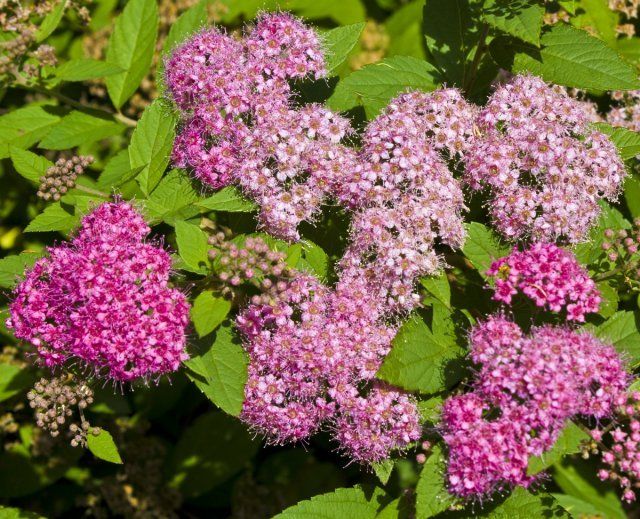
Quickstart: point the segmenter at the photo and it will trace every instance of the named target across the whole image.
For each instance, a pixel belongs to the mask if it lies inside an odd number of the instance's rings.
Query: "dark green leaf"
[[[99,60],[82,58],[84,59],[74,59],[64,63],[57,68],[55,74],[57,80],[73,82],[82,81],[106,77],[123,71],[119,66]]]
[[[622,127],[614,127],[605,123],[596,123],[594,126],[600,131],[608,136],[618,150],[623,160],[626,160],[634,158],[640,154],[640,134]]]
[[[344,62],[349,54],[356,44],[365,26],[363,22],[342,27],[338,27],[326,32],[321,36],[324,43],[325,50],[326,68],[329,76]]]
[[[215,404],[228,414],[238,416],[241,412],[244,399],[244,390],[247,379],[248,356],[235,336],[229,324],[221,327],[216,331],[215,338],[209,348],[184,363],[194,374],[189,376],[200,390]]]
[[[60,116],[57,115],[58,109],[50,105],[31,105],[26,107],[14,110],[0,117],[0,158],[9,157],[9,147],[28,148],[45,137],[60,120]]]
[[[9,288],[13,288],[18,280],[23,274],[26,268],[32,266],[41,255],[37,253],[27,252],[23,252],[18,255],[11,255],[4,258],[0,259],[0,287]]]
[[[500,504],[489,512],[486,516],[492,519],[505,519],[538,517],[562,517],[566,518],[571,517],[559,505],[550,494],[543,494],[535,495],[523,488],[519,487],[513,491],[511,495]]]
[[[181,220],[193,217],[201,211],[194,205],[199,202],[200,198],[197,192],[195,191],[189,178],[185,171],[181,170],[172,170],[167,174],[145,202],[148,215],[155,220],[162,220],[172,225]]]
[[[598,313],[604,318],[608,318],[614,315],[618,309],[619,297],[618,293],[614,287],[609,283],[605,281],[597,282],[597,287],[600,293],[602,299]]]
[[[44,211],[33,219],[25,229],[25,232],[39,232],[60,231],[65,232],[71,230],[79,223],[80,217],[69,211],[62,206],[59,201],[46,207]]]
[[[352,73],[340,81],[331,97],[327,101],[327,105],[331,108],[338,111],[345,111],[358,106],[363,106],[368,118],[374,118],[388,103],[391,98],[408,89],[431,91],[436,88],[438,81],[438,73],[434,67],[427,62],[416,58],[405,56],[395,56],[378,63],[368,65]]]
[[[146,76],[152,61],[158,29],[158,8],[155,0],[130,0],[116,20],[114,29],[109,40],[106,53],[107,61],[121,68],[123,72],[108,76],[106,80],[107,89],[114,106],[118,109],[129,99],[137,89],[142,79]]]
[[[207,210],[231,212],[251,212],[256,210],[257,208],[256,204],[244,198],[240,192],[235,187],[226,187],[219,191],[212,196],[198,202],[198,206]]]
[[[253,456],[259,447],[259,443],[252,440],[244,425],[235,419],[218,412],[212,412],[201,416],[183,433],[176,446],[169,464],[170,485],[179,489],[183,496],[188,498],[201,495],[237,474]]]
[[[488,228],[484,225],[476,222],[471,222],[467,227],[467,238],[463,249],[463,253],[475,267],[481,276],[486,277],[486,272],[490,267],[492,262],[508,254],[511,248],[506,245],[501,243],[498,237]]]
[[[34,384],[36,378],[33,372],[26,368],[17,365],[0,363],[0,402],[4,401],[20,393],[24,392]]]
[[[416,488],[416,519],[425,519],[433,517],[446,510],[453,504],[454,500],[447,491],[443,475],[445,461],[442,450],[437,444],[432,449],[432,451],[422,468]]]
[[[632,217],[636,218],[640,217],[640,179],[635,175],[627,177],[624,183],[624,195],[627,206]]]
[[[423,12],[424,0],[414,0],[398,8],[386,21],[385,26],[390,40],[386,54],[389,56],[399,55],[404,56],[410,56],[424,60],[426,56],[425,47],[423,41]]]
[[[434,335],[422,318],[419,314],[414,314],[403,324],[393,341],[392,349],[385,359],[377,374],[378,378],[410,391],[417,391],[428,394],[437,392],[442,390],[459,380],[459,370],[454,361],[464,356],[464,352],[449,335]]]
[[[39,184],[41,176],[45,175],[48,168],[53,166],[53,163],[42,156],[20,148],[14,147],[10,148],[11,159],[14,167],[19,174],[28,180],[35,184]]]
[[[197,269],[205,269],[209,263],[208,252],[209,248],[207,235],[198,225],[178,220],[175,224],[176,239],[180,256],[190,267]]]
[[[132,169],[143,167],[137,178],[143,193],[148,195],[159,183],[168,164],[175,135],[176,117],[161,100],[156,100],[150,106],[146,108],[132,136],[129,151],[130,165]]]
[[[628,311],[619,311],[595,329],[596,336],[603,340],[613,344],[617,351],[627,356],[634,364],[640,360],[640,333],[637,327],[635,313]]]
[[[52,150],[61,150],[70,148],[93,142],[122,133],[125,129],[124,126],[111,117],[100,114],[96,112],[92,114],[87,112],[73,111],[67,115],[56,125],[52,129],[40,143],[39,147]]]
[[[543,24],[544,9],[536,0],[488,0],[483,9],[483,17],[485,21],[495,28],[520,39],[538,46],[540,45],[540,35]]]
[[[502,37],[494,39],[490,46],[492,56],[499,65],[515,73],[529,72],[539,76],[549,82],[567,86],[597,91],[606,90],[627,90],[640,88],[636,72],[632,66],[628,64],[612,49],[603,42],[584,31],[565,25],[556,25],[542,34],[541,42],[542,49],[527,44]]]
[[[300,502],[277,515],[272,519],[343,519],[347,518],[370,519],[376,518],[378,506],[374,499],[370,498],[358,487],[352,488],[339,488],[333,492],[314,497],[309,500]]]
[[[197,332],[200,337],[206,336],[219,326],[224,320],[228,314],[231,308],[231,302],[227,299],[215,296],[212,291],[206,290],[198,295],[194,301],[191,311],[191,317]]]

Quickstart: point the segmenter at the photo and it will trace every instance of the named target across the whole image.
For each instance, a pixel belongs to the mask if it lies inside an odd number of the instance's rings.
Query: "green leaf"
[[[627,515],[621,505],[616,492],[609,484],[599,481],[592,466],[582,460],[565,460],[561,463],[556,463],[553,468],[553,478],[564,493],[577,498],[594,506],[600,514],[609,519],[625,519]]]
[[[44,211],[33,219],[25,229],[24,232],[39,232],[60,231],[65,232],[74,228],[80,222],[80,216],[71,213],[62,206],[60,202],[56,202],[46,207]]]
[[[147,195],[157,186],[169,162],[172,147],[175,136],[175,129],[177,118],[174,113],[170,112],[162,100],[156,100],[146,108],[132,136],[129,148],[130,165],[132,169],[143,167],[137,179],[142,191]]]
[[[191,181],[185,171],[177,169],[171,171],[167,174],[145,202],[148,216],[154,220],[162,220],[173,226],[177,221],[193,217],[199,213],[199,209],[194,205],[201,199],[193,187]]]
[[[9,157],[9,147],[28,148],[46,136],[51,130],[51,128],[59,122],[61,118],[57,113],[60,110],[50,105],[32,105],[12,111],[0,117],[0,158]]]
[[[637,327],[635,313],[628,311],[619,311],[599,326],[595,328],[595,335],[599,338],[612,344],[618,352],[625,354],[634,364],[640,361],[640,333]]]
[[[600,517],[600,513],[597,507],[592,504],[570,495],[557,493],[553,493],[551,494],[561,507],[571,514],[572,517],[576,518]]]
[[[415,313],[401,327],[393,341],[391,351],[387,356],[377,374],[380,379],[410,391],[417,391],[428,394],[437,392],[442,390],[459,380],[459,369],[452,362],[464,356],[464,350],[457,345],[452,337],[448,335],[434,335],[420,315]]]
[[[583,442],[590,439],[589,435],[573,422],[569,421],[550,450],[544,453],[540,456],[533,457],[529,459],[528,470],[528,475],[534,475],[549,467],[562,459],[564,456],[580,452],[580,447]]]
[[[538,4],[535,0],[488,0],[483,9],[483,18],[488,24],[497,29],[522,40],[540,46],[540,35],[543,24],[544,8]]]
[[[467,238],[463,250],[464,255],[474,266],[482,277],[486,277],[486,273],[493,261],[502,257],[508,254],[511,248],[506,245],[501,243],[498,237],[488,228],[484,225],[476,222],[471,222],[467,227]]]
[[[92,59],[86,59],[74,59],[64,63],[57,68],[55,72],[55,78],[62,81],[75,82],[106,77],[123,72],[119,66],[103,61]]]
[[[180,256],[188,265],[195,269],[201,270],[206,268],[209,264],[208,252],[209,248],[207,234],[197,225],[183,221],[176,221],[175,225],[176,239]]]
[[[624,182],[624,195],[627,206],[632,217],[636,218],[640,217],[640,180],[635,174],[626,178]]]
[[[183,13],[176,20],[171,26],[168,34],[164,41],[163,45],[162,54],[166,54],[175,46],[182,43],[190,36],[203,28],[207,20],[207,2],[201,0]]]
[[[67,3],[67,0],[60,0],[54,8],[45,16],[36,33],[36,42],[41,42],[54,32],[60,23],[64,14]]]
[[[354,24],[335,28],[321,35],[324,43],[325,52],[326,68],[329,76],[343,63],[358,41],[365,26],[364,22]]]
[[[371,466],[376,476],[383,485],[387,484],[393,471],[395,464],[392,459],[386,459],[382,461],[374,463]]]
[[[234,187],[225,187],[212,196],[198,202],[198,206],[206,210],[233,212],[252,212],[257,209],[257,205],[251,201],[244,198],[239,190]]]
[[[378,506],[374,499],[368,498],[362,489],[356,487],[352,488],[339,488],[333,492],[313,497],[309,500],[302,501],[278,514],[272,519],[343,519],[347,518],[368,519],[376,518]]]
[[[45,517],[33,512],[23,510],[16,508],[11,508],[0,506],[0,519],[46,519]]]
[[[119,464],[123,463],[115,443],[111,435],[108,431],[101,429],[97,436],[90,433],[87,436],[87,445],[90,451],[98,458],[112,463]]]
[[[599,38],[603,40],[611,47],[615,47],[617,40],[616,28],[619,23],[619,13],[610,8],[607,0],[579,0],[577,3],[579,9],[575,16],[571,17],[570,23],[578,28],[595,32]]]
[[[16,395],[25,391],[32,386],[36,378],[33,372],[27,369],[16,365],[0,363],[0,402],[4,401]]]
[[[418,400],[418,407],[422,421],[434,424],[440,421],[441,409],[444,401],[442,396],[437,396],[424,400]]]
[[[601,208],[601,214],[596,225],[591,230],[588,241],[577,245],[573,247],[573,251],[578,261],[585,265],[589,265],[597,261],[603,252],[601,246],[605,239],[604,234],[605,229],[609,228],[616,229],[629,229],[631,225],[618,210],[614,208],[606,202],[601,201],[599,204]]]
[[[444,470],[445,460],[441,447],[437,445],[432,447],[432,451],[422,468],[418,482],[416,486],[416,519],[425,519],[433,517],[446,510],[453,504],[454,500],[449,494],[446,489],[444,478]]]
[[[200,390],[215,404],[227,413],[233,416],[240,416],[244,400],[244,390],[247,379],[248,356],[235,336],[230,326],[226,325],[219,328],[216,332],[215,337],[208,349],[189,359],[185,364],[190,371],[188,375]]]
[[[423,43],[423,12],[424,0],[415,0],[395,9],[394,13],[386,20],[385,25],[386,31],[389,36],[389,43],[387,51],[387,56],[401,55],[413,57],[424,60],[426,57],[425,49]]]
[[[53,163],[42,156],[19,148],[13,147],[10,149],[11,159],[14,167],[19,174],[28,180],[35,184],[39,184],[41,176],[45,175],[48,168],[53,166]]]
[[[108,93],[115,107],[119,109],[133,94],[137,89],[141,81],[147,74],[153,58],[158,29],[158,9],[156,0],[130,0],[126,5],[122,13],[118,16],[106,50],[106,57],[107,61],[121,68],[123,72],[107,77],[106,82]]]
[[[103,189],[108,189],[118,187],[134,179],[143,168],[143,166],[136,168],[131,168],[130,164],[129,149],[124,149],[119,152],[108,161],[98,180],[98,186]]]
[[[11,255],[4,258],[0,259],[0,287],[9,288],[13,288],[17,282],[18,279],[24,274],[25,270],[33,265],[41,256],[40,254],[31,252],[23,252],[18,255]]]
[[[302,243],[304,259],[311,269],[313,274],[321,280],[326,280],[328,276],[329,264],[329,258],[326,252],[319,246],[309,240],[304,240]]]
[[[616,40],[616,44],[615,49],[620,53],[622,57],[630,63],[636,66],[640,65],[640,38],[637,37],[627,38],[626,37],[621,39]]]
[[[366,20],[366,13],[365,8],[361,0],[323,0],[318,2],[306,0],[284,0],[282,8],[289,10],[294,11],[299,15],[306,19],[322,19],[329,18],[335,21],[340,25],[345,25],[352,24]],[[265,9],[264,0],[257,2],[259,9]]]
[[[203,337],[207,335],[217,328],[224,320],[228,314],[231,308],[231,302],[227,299],[215,296],[212,291],[206,290],[198,295],[194,301],[191,311],[191,317],[199,337]]]
[[[331,97],[327,101],[328,107],[338,111],[345,111],[358,106],[363,106],[368,119],[374,118],[388,103],[394,96],[408,89],[431,91],[437,87],[439,74],[435,68],[427,62],[413,57],[405,56],[394,56],[377,63],[366,66],[352,73],[340,81]]]
[[[584,31],[565,25],[555,25],[543,34],[541,40],[542,48],[538,49],[534,46],[502,37],[495,38],[490,45],[491,55],[499,65],[515,73],[529,72],[542,78],[549,82],[567,86],[597,91],[606,90],[627,90],[640,88],[635,68],[628,64],[612,49],[603,42]]]
[[[124,126],[111,117],[97,112],[92,113],[76,111],[74,110],[63,118],[47,135],[39,144],[39,147],[52,150],[62,150],[90,143],[116,135],[120,134],[125,130]]]
[[[423,28],[428,50],[438,68],[446,78],[449,84],[461,87],[466,86],[469,81],[469,72],[471,68],[472,55],[479,39],[479,32],[471,12],[469,0],[427,0],[424,7],[423,22]]]
[[[619,297],[618,293],[614,287],[609,283],[605,281],[597,282],[597,287],[600,293],[602,299],[598,313],[606,319],[614,315],[618,309]]]
[[[421,278],[420,283],[434,299],[438,301],[448,309],[451,310],[451,288],[447,277],[446,272],[442,272],[439,276],[430,276]]]
[[[258,450],[259,443],[252,440],[244,425],[235,419],[218,412],[212,412],[201,416],[183,433],[174,449],[167,472],[170,476],[170,485],[178,489],[186,499],[201,495],[226,481],[239,472]]]
[[[609,136],[609,138],[617,148],[623,160],[628,160],[640,155],[640,134],[622,127],[614,127],[606,123],[597,123],[593,125],[601,132]]]
[[[550,494],[542,494],[536,495],[532,494],[524,488],[518,487],[501,503],[485,516],[494,519],[505,519],[538,517],[570,517],[559,505]]]

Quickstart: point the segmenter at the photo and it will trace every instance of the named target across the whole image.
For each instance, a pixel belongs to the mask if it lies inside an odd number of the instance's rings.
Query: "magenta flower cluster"
[[[449,452],[447,475],[450,493],[463,497],[480,497],[505,487],[528,486],[536,479],[527,474],[528,458],[540,455],[552,447],[568,420],[577,416],[589,416],[599,419],[612,417],[620,396],[625,394],[629,377],[621,360],[615,349],[586,332],[578,332],[565,327],[543,326],[526,335],[516,324],[501,316],[493,316],[473,329],[470,336],[470,357],[479,367],[474,379],[472,392],[452,397],[445,402],[442,417],[442,433]]]
[[[520,292],[532,300],[539,307],[555,312],[566,309],[566,319],[583,323],[585,313],[597,312],[601,299],[598,289],[586,270],[579,264],[572,253],[553,244],[545,243],[535,243],[522,252],[514,248],[510,255],[493,262],[487,274],[494,278],[494,299],[509,305],[512,301],[513,296]]]
[[[640,392],[634,392],[627,395],[620,395],[616,404],[618,405],[615,420],[618,426],[602,429],[596,428],[591,433],[594,440],[600,443],[606,436],[610,439],[611,447],[603,450],[602,459],[606,468],[601,469],[598,473],[599,479],[616,481],[622,489],[622,497],[625,502],[632,502],[636,500],[635,492],[640,486]]]
[[[469,185],[476,190],[486,190],[489,195],[489,211],[496,227],[507,239],[531,238],[536,241],[550,241],[563,240],[574,243],[585,239],[588,231],[600,213],[598,201],[603,198],[613,201],[617,198],[625,172],[623,163],[615,147],[605,135],[589,128],[589,117],[579,103],[560,89],[548,87],[541,79],[531,76],[516,76],[513,80],[497,89],[476,119],[480,137],[476,138],[465,156],[466,176]]]
[[[141,215],[128,202],[103,203],[83,219],[81,228],[71,242],[48,248],[48,255],[38,261],[15,290],[7,326],[12,329],[17,337],[34,345],[44,365],[53,368],[70,361],[78,362],[97,376],[123,382],[141,378],[149,379],[177,370],[187,355],[185,351],[189,306],[183,293],[168,284],[172,260],[164,248],[144,241],[150,230]]]
[[[388,353],[395,329],[380,323],[381,318],[380,307],[369,296],[364,280],[331,290],[309,275],[301,274],[292,280],[272,304],[253,304],[242,311],[237,320],[238,329],[242,332],[251,359],[242,418],[271,441],[281,443],[305,440],[327,423],[344,452],[358,462],[375,462],[388,457],[391,450],[402,448],[419,438],[421,431],[415,399],[401,392],[374,381],[374,377],[384,357]]]

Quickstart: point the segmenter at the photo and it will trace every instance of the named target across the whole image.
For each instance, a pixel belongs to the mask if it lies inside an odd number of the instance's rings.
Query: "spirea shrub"
[[[637,104],[640,81],[635,61],[637,1],[597,7],[583,1],[573,10],[563,2],[309,2],[291,2],[292,13],[244,1],[207,3],[130,0],[121,6],[79,1],[0,5],[0,85],[3,95],[0,123],[0,314],[0,515],[60,517],[328,517],[502,517],[635,516],[640,485],[639,298],[640,285]]]

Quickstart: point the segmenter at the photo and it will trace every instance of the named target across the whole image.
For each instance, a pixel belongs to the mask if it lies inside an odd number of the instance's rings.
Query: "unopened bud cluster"
[[[249,237],[241,244],[229,241],[224,232],[219,232],[209,237],[209,244],[215,247],[209,251],[210,258],[215,261],[218,272],[218,278],[228,286],[227,290],[246,284],[257,288],[260,292],[251,298],[251,303],[255,305],[267,305],[279,299],[289,286],[289,282],[298,274],[286,264],[286,254],[272,249],[265,240],[259,237]]]
[[[48,201],[49,200],[57,201],[69,190],[75,187],[77,179],[94,160],[93,156],[74,156],[68,159],[60,158],[56,161],[54,166],[49,167],[44,175],[39,178],[40,184],[37,194],[38,197]]]
[[[604,239],[601,246],[603,253],[600,260],[601,269],[607,271],[600,277],[617,281],[621,284],[625,284],[635,290],[640,290],[640,255],[638,252],[640,245],[640,219],[636,219],[632,229],[621,229],[617,230],[609,229],[604,230]]]
[[[84,417],[83,410],[93,403],[93,390],[83,381],[77,381],[72,377],[64,375],[50,379],[41,378],[27,396],[30,403],[30,407],[34,409],[37,426],[49,432],[52,437],[56,437],[66,429],[72,437],[70,442],[73,447],[85,446],[88,434],[96,435],[100,432],[99,428],[92,427]],[[76,417],[76,410],[81,422],[70,421]]]

